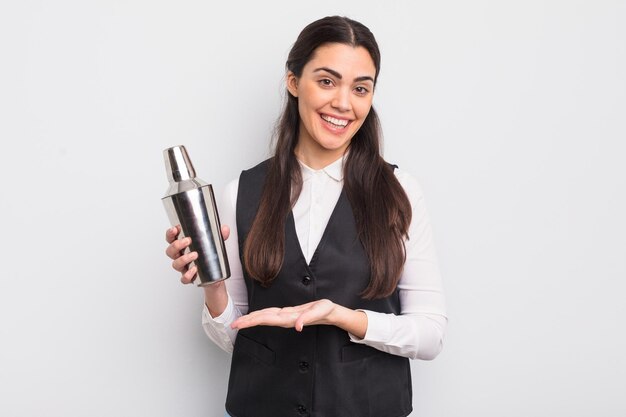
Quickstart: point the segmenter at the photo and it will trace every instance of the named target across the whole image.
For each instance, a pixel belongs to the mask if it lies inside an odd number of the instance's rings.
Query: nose
[[[331,106],[341,112],[345,112],[351,110],[350,91],[349,89],[342,88],[338,88],[331,102]]]

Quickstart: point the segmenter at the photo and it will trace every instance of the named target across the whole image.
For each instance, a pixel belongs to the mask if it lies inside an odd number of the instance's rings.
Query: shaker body
[[[230,270],[227,258],[214,196],[211,184],[168,196],[162,199],[170,222],[173,226],[180,225],[183,237],[191,237],[191,244],[187,251],[194,251],[198,252],[198,257],[193,263],[197,268],[198,285],[203,286],[226,279],[230,276]]]

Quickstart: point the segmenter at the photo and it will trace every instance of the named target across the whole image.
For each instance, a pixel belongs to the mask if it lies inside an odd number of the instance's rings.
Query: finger
[[[267,320],[266,316],[272,316],[276,315],[277,311],[271,311],[279,309],[269,308],[268,309],[260,310],[249,313],[238,318],[233,322],[233,325],[238,326],[244,326],[248,327],[256,325]]]
[[[176,259],[181,256],[182,252],[188,247],[190,246],[191,242],[191,238],[186,237],[181,239],[176,240],[169,245],[166,249],[166,255],[172,259]]]
[[[166,230],[166,239],[167,243],[172,243],[177,237],[180,233],[180,226],[175,226]]]
[[[295,320],[294,327],[296,331],[301,332],[302,332],[303,329],[306,323],[306,313],[302,313],[304,314],[299,315],[297,319]]]
[[[280,308],[269,308],[262,310],[256,311],[240,317],[231,324],[232,329],[240,329],[262,325],[270,326],[291,327],[293,326],[293,321],[295,317],[290,320],[284,314],[280,314]]]
[[[229,226],[225,225],[222,225],[221,228],[221,232],[223,239],[223,240],[227,240],[230,234],[230,230]]]
[[[188,265],[193,261],[197,259],[198,255],[196,251],[183,255],[179,257],[172,262],[172,268],[179,272],[183,273],[188,269]]]
[[[254,326],[253,321],[247,316],[242,316],[237,319],[231,323],[231,328],[234,329],[238,330]]]
[[[319,313],[313,310],[307,310],[298,315],[294,323],[294,327],[296,331],[301,332],[306,325],[313,324],[318,324],[317,322]]]
[[[181,282],[184,284],[189,284],[193,282],[195,280],[197,272],[197,268],[194,266],[190,268],[181,276]]]
[[[307,305],[307,309],[303,310],[299,316],[295,321],[294,326],[297,331],[302,331],[305,325],[324,323],[328,316],[332,311],[334,304],[328,300],[319,300]]]
[[[293,307],[273,308],[268,308],[252,312],[237,319],[230,325],[234,329],[240,329],[262,325],[269,326],[275,326],[287,328],[294,327],[297,319],[306,311],[308,306],[313,303],[306,303],[308,304]]]

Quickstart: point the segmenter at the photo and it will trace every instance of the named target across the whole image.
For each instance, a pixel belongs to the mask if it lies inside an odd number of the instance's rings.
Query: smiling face
[[[295,151],[298,158],[313,169],[321,169],[341,157],[349,145],[352,138],[361,126],[371,109],[376,71],[374,63],[369,53],[365,48],[336,43],[321,45],[315,51],[310,61],[304,66],[301,76],[297,77],[291,71],[287,75],[287,87],[291,95],[297,97],[300,120],[299,136]]]

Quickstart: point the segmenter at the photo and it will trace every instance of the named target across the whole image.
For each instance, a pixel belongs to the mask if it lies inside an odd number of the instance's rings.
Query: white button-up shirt
[[[415,179],[397,168],[394,173],[407,194],[412,207],[412,220],[408,231],[409,239],[406,243],[406,261],[398,286],[401,310],[400,315],[363,310],[368,317],[368,327],[364,339],[349,335],[352,342],[365,344],[386,352],[410,358],[432,359],[441,351],[447,322],[442,284],[433,242],[431,227],[421,188]],[[300,162],[303,181],[302,191],[292,210],[298,239],[306,261],[310,262],[341,193],[343,185],[343,157],[323,169],[315,170]],[[230,238],[225,242],[232,276],[225,281],[229,297],[227,307],[221,315],[213,318],[205,305],[202,316],[203,327],[209,338],[226,351],[232,351],[237,331],[230,328],[230,323],[248,311],[247,294],[239,252],[236,224],[236,206],[238,187],[238,179],[228,183],[219,206],[221,222],[231,228]]]

